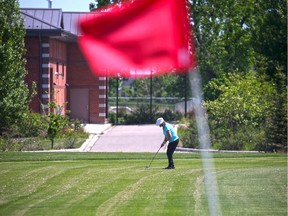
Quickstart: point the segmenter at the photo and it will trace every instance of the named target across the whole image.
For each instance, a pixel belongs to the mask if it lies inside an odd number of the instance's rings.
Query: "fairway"
[[[167,164],[166,154],[159,153],[148,170],[144,169],[153,157],[153,153],[0,153],[0,215],[6,216],[35,215],[77,216],[90,215],[105,216],[118,215],[172,215],[195,215],[204,216],[209,214],[200,155],[196,153],[174,153],[176,170],[162,170]],[[285,154],[228,154],[214,154],[215,170],[217,176],[222,215],[232,216],[255,215],[287,215],[287,159]]]

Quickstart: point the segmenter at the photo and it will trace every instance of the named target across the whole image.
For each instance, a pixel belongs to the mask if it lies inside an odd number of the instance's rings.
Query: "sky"
[[[83,12],[89,12],[89,4],[91,3],[95,3],[95,0],[53,0],[52,3],[52,8],[59,8],[63,10],[61,11],[70,12],[74,11]],[[19,0],[20,8],[48,8],[48,1],[46,0]]]

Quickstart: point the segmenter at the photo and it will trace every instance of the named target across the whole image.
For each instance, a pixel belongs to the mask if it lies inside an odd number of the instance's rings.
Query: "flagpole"
[[[152,117],[152,90],[153,92],[152,88],[153,90],[152,81],[152,69],[150,72],[150,120],[151,124],[153,120]]]
[[[117,73],[116,84],[116,124],[118,124],[118,115],[119,113],[118,114],[119,108],[118,110],[119,102],[119,77]]]
[[[210,134],[208,122],[207,117],[205,110],[202,105],[203,99],[203,93],[200,73],[198,68],[191,68],[189,71],[189,79],[193,97],[194,101],[194,109],[197,127],[197,130],[200,144],[201,152],[200,150],[202,164],[204,173],[204,179],[207,197],[208,201],[209,211],[211,216],[222,216],[221,209],[221,205],[220,207],[218,188],[215,169],[214,165],[213,156],[209,150],[211,147]]]

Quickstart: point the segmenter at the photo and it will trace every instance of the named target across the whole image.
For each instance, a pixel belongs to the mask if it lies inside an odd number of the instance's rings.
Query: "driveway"
[[[159,148],[164,138],[162,131],[162,128],[158,127],[154,125],[120,125],[112,127],[103,134],[99,136],[99,137],[93,145],[90,151],[93,152],[156,152]],[[165,152],[165,148],[161,148],[160,152]]]

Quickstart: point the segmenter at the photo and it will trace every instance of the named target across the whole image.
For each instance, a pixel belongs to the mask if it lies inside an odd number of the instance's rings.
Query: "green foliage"
[[[118,115],[118,123],[123,124],[154,124],[157,118],[161,116],[162,117],[166,120],[169,121],[177,121],[181,119],[182,118],[182,114],[177,112],[175,113],[168,109],[167,109],[163,112],[159,112],[159,108],[157,106],[153,106],[151,110],[150,109],[150,105],[148,104],[138,104],[136,108],[132,113],[119,112]],[[113,124],[117,123],[116,122],[116,113],[110,113],[109,116],[109,122]]]
[[[214,149],[227,150],[244,150],[249,151],[253,150],[260,151],[267,151],[267,144],[265,136],[265,131],[261,128],[250,125],[244,126],[239,126],[236,132],[228,128],[219,126],[215,121],[209,121],[211,139],[211,143]]]
[[[108,118],[108,122],[112,124],[116,124],[116,113],[109,113]]]
[[[267,62],[271,63],[276,65],[275,62],[283,68],[283,72],[286,73],[287,69],[287,0],[262,0],[257,2],[254,6],[255,25],[253,29],[251,29],[253,36],[253,46],[256,52],[265,57]],[[275,66],[274,68],[268,72],[270,76],[274,76]]]
[[[104,7],[112,3],[117,3],[122,1],[120,0],[95,0],[96,3],[90,3],[89,6],[90,11],[93,10]]]
[[[258,73],[270,75],[271,79],[275,75],[276,67],[281,68],[282,73],[287,74],[287,0],[281,0],[277,1],[271,0],[247,0],[243,1],[223,0],[216,1],[212,0],[190,0],[191,15],[194,29],[193,34],[196,42],[198,63],[203,77],[204,87],[213,78],[218,78],[229,72],[247,71],[254,67]],[[210,93],[206,91],[204,96],[210,100]]]
[[[251,71],[245,75],[241,76],[238,74],[229,74],[221,78],[221,80],[217,79],[211,81],[207,87],[212,93],[217,92],[218,97],[214,100],[206,101],[205,106],[207,108],[209,116],[209,122],[211,130],[211,138],[214,148],[241,150],[267,150],[267,142],[265,132],[267,118],[273,109],[273,100],[276,94],[276,90],[274,84],[265,80],[264,77],[257,75],[255,72]]]
[[[189,89],[189,83],[186,79],[185,75],[179,75],[171,73],[164,76],[152,77],[152,89],[151,88],[151,78],[137,79],[132,81],[129,86],[123,86],[123,81],[128,81],[119,77],[118,88],[122,90],[119,92],[119,96],[134,97],[141,97],[150,96],[151,90],[152,90],[152,97],[173,97],[184,98],[185,94],[185,80],[187,83],[187,89]],[[117,82],[115,77],[114,78],[109,79],[109,96],[116,97]],[[191,96],[191,92],[188,90],[188,97]]]
[[[47,121],[46,117],[38,113],[28,112],[27,113],[23,113],[23,118],[17,124],[13,125],[13,127],[20,135],[21,133],[21,137],[45,137],[47,133],[46,131],[47,125]]]
[[[50,112],[49,110],[48,119],[48,124],[47,135],[48,137],[51,141],[51,146],[52,150],[54,146],[54,140],[56,136],[60,133],[61,129],[68,125],[68,118],[58,113],[56,113],[57,107],[56,102],[54,101],[50,101],[48,105]]]
[[[268,150],[287,149],[287,88],[286,84],[287,74],[287,0],[276,1],[272,0],[248,0],[244,1],[222,0],[217,1],[207,0],[191,0],[192,17],[194,24],[194,36],[196,41],[198,62],[203,76],[205,91],[209,113],[210,126],[214,135],[214,142],[223,144],[229,143],[237,148],[247,148],[242,145],[245,141],[245,127],[252,127],[247,133],[251,134],[263,141],[263,133],[265,138],[265,143],[260,144],[253,141],[257,149]],[[229,72],[237,73],[239,77],[243,76],[241,89],[237,89],[239,82],[231,82]],[[255,69],[255,74],[264,75],[265,79],[259,75],[259,82],[253,81],[246,75],[251,68]],[[242,144],[231,144],[238,142],[240,138],[244,140]]]
[[[160,116],[164,118],[166,120],[170,122],[172,121],[177,122],[175,121],[180,121],[180,120],[183,116],[182,114],[178,112],[174,112],[169,109],[165,109],[164,112],[159,112],[157,117],[157,119],[159,115]],[[153,123],[155,123],[154,121]]]
[[[234,132],[236,132],[239,125],[248,126],[246,125],[258,126],[265,121],[265,118],[272,105],[272,100],[275,94],[275,87],[272,83],[268,82],[262,77],[257,76],[255,72],[251,71],[245,75],[235,74],[229,74],[223,77],[219,83],[219,80],[211,81],[208,86],[209,91],[216,91],[220,93],[216,100],[206,101],[205,105],[208,109],[209,117],[220,125],[224,125],[229,128]]]
[[[146,124],[150,123],[151,124],[156,122],[154,122],[158,117],[158,107],[153,107],[151,111],[150,109],[150,105],[148,104],[142,104],[138,106],[137,106],[136,110],[130,115],[125,116],[125,123],[128,124]]]
[[[26,61],[22,58],[25,53],[24,40],[25,31],[23,23],[23,19],[20,13],[18,1],[16,0],[2,0],[0,3],[0,58],[0,115],[0,134],[12,124],[13,124],[22,118],[23,114],[27,112],[29,103],[32,96],[29,92],[28,88],[24,81],[26,73],[24,66]]]
[[[180,138],[180,142],[182,143],[183,147],[188,148],[194,148],[199,149],[200,147],[198,134],[197,130],[196,121],[194,117],[191,116],[187,118],[181,120],[181,124],[178,127],[177,132]]]
[[[223,73],[236,70],[245,71],[253,65],[254,61],[254,51],[251,45],[251,37],[252,39],[251,29],[254,28],[253,11],[255,0],[236,1],[232,0],[222,0],[218,1],[208,0],[194,0],[190,1],[191,6],[191,14],[194,25],[194,36],[197,47],[197,55],[201,73],[205,76],[203,76],[204,85],[212,78],[217,77]]]
[[[276,89],[276,93],[273,98],[272,102],[273,104],[271,108],[269,114],[268,112],[265,124],[265,129],[267,141],[267,150],[273,151],[278,150],[283,150],[287,152],[287,96],[286,75],[278,70],[275,74]]]

